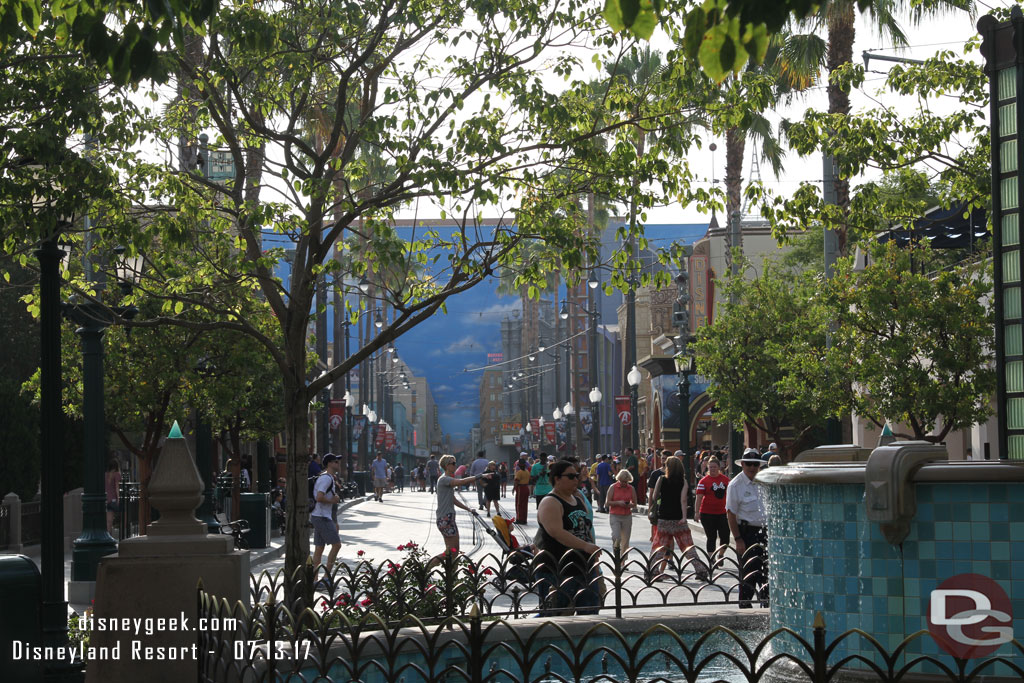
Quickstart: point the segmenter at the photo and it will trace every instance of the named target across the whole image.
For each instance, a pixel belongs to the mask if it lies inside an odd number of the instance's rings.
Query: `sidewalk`
[[[250,554],[250,569],[254,572],[261,571],[268,564],[280,560],[283,567],[284,541],[284,536],[271,536],[270,545],[266,548],[249,550]],[[36,544],[24,548],[21,554],[31,559],[41,571],[41,547]],[[68,551],[64,555],[64,573],[65,595],[69,594],[67,588],[71,580],[72,552]],[[92,605],[86,604],[69,602],[69,616],[73,613],[81,614]],[[364,498],[358,498],[341,503],[341,509],[345,510],[363,502]]]

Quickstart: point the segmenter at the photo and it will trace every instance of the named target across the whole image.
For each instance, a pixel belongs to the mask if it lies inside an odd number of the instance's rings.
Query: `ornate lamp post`
[[[642,374],[637,366],[633,365],[627,376],[627,382],[630,388],[631,429],[631,446],[634,448],[639,448],[639,432],[637,415],[638,411],[638,387],[642,379]]]
[[[90,598],[96,575],[99,558],[117,551],[117,542],[107,533],[106,525],[104,476],[107,454],[107,431],[104,406],[104,359],[103,336],[107,328],[121,318],[132,318],[138,311],[133,307],[109,307],[100,301],[66,303],[63,308],[65,316],[73,323],[79,326],[76,332],[81,339],[82,357],[83,412],[84,490],[82,497],[83,527],[81,534],[73,543],[70,593],[77,599]],[[116,269],[124,293],[130,292],[130,281],[135,271],[123,256],[124,250],[118,249]],[[103,283],[97,279],[93,283],[100,288]],[[87,265],[87,276],[93,270]]]
[[[599,415],[600,403],[603,397],[602,393],[599,388],[595,387],[591,389],[588,397],[592,406],[591,410],[592,416],[591,458],[592,462],[596,462],[596,457],[599,451],[600,446],[599,439]]]
[[[576,413],[570,401],[566,403],[563,408],[563,412],[566,420],[566,431],[567,455],[571,454],[572,448],[572,434],[571,430],[572,422],[572,416]]]

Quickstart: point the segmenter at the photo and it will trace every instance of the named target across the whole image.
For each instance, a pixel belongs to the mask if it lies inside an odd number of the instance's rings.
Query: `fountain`
[[[949,599],[951,609],[931,620],[948,622],[931,630],[945,642],[943,649],[931,636],[909,641],[900,660],[928,654],[956,670],[955,660],[947,652],[959,650],[962,657],[996,654],[1024,667],[1024,658],[1012,643],[994,647],[968,646],[971,640],[997,639],[1010,620],[1018,635],[1024,632],[1024,464],[1004,461],[949,461],[944,447],[925,442],[898,441],[874,450],[865,461],[836,462],[834,446],[808,451],[790,465],[763,470],[756,480],[766,488],[768,506],[772,628],[789,627],[809,639],[816,613],[823,613],[830,640],[849,629],[859,628],[875,637],[886,650],[893,653],[907,637],[929,628],[929,608],[941,610]],[[879,652],[860,636],[844,639],[831,660],[857,655],[883,666]],[[990,610],[990,614],[962,615],[959,627],[949,617],[973,609]],[[937,673],[939,666],[927,663],[914,671]],[[984,673],[1007,675],[1010,667],[1002,665]],[[854,660],[846,665],[852,669],[868,667],[868,663]],[[846,447],[853,458],[863,450]],[[994,596],[1001,588],[1009,599]]]

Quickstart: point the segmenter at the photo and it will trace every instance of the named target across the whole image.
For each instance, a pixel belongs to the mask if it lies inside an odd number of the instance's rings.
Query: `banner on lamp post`
[[[330,403],[330,413],[329,424],[332,429],[338,429],[344,420],[345,414],[345,401],[342,399],[332,399]]]
[[[624,425],[629,425],[632,421],[632,416],[630,399],[630,395],[617,395],[615,398],[615,407],[621,423]]]
[[[367,425],[368,421],[367,417],[363,416],[358,416],[353,420],[352,436],[353,440],[358,441]]]
[[[538,435],[538,438],[540,438],[542,431],[540,422],[540,418],[532,418],[530,421],[531,425],[532,433]]]
[[[544,428],[545,440],[549,443],[555,444],[556,434],[556,425],[552,422],[547,422],[544,424]]]

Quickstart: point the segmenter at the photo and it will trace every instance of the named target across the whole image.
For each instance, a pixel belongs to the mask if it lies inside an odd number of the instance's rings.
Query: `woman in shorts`
[[[455,507],[470,511],[472,509],[456,498],[455,493],[456,487],[470,484],[484,478],[497,477],[497,473],[484,474],[462,478],[455,478],[456,460],[453,455],[443,455],[438,463],[442,472],[436,483],[437,500],[436,515],[436,524],[444,540],[444,551],[433,560],[439,560],[447,551],[459,549],[459,533],[456,521]]]

